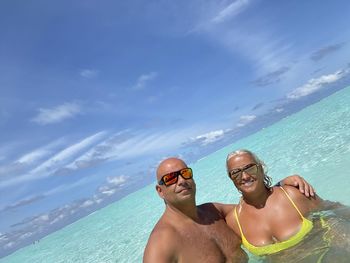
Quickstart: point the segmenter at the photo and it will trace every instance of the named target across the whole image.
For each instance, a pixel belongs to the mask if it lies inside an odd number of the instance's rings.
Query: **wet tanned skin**
[[[159,195],[166,203],[166,208],[164,213],[156,225],[151,234],[146,247],[144,255],[144,262],[243,262],[247,262],[247,256],[240,246],[241,242],[239,237],[226,225],[222,211],[230,205],[211,203],[196,206],[195,197],[196,187],[193,179],[184,180],[180,175],[176,184],[167,187],[163,185],[157,185],[156,189]],[[160,180],[162,176],[170,172],[177,171],[188,166],[182,160],[175,158],[169,158],[160,164],[157,171],[157,180]]]
[[[295,234],[300,229],[301,219],[299,214],[279,187],[275,187],[268,189],[264,186],[263,179],[264,175],[261,167],[256,174],[243,173],[242,178],[234,182],[237,189],[241,191],[243,196],[240,203],[237,208],[238,216],[245,236],[250,243],[256,246],[263,246],[286,240]],[[283,187],[298,207],[301,213],[305,216],[310,212],[317,209],[320,206],[321,200],[317,195],[313,198],[307,197],[299,192],[295,187],[287,186]],[[246,153],[244,154],[239,154],[231,158],[228,162],[228,169],[230,170],[244,167],[251,163],[256,163],[256,160],[250,155]],[[226,219],[231,228],[240,236],[240,233],[238,225],[233,213],[228,213]]]

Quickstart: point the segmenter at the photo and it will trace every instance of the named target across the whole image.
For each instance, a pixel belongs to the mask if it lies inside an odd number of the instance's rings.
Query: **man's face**
[[[178,175],[176,183],[167,186],[165,185],[157,185],[156,187],[157,191],[161,198],[162,198],[169,204],[180,204],[185,201],[195,199],[196,186],[193,179],[185,179],[180,175]],[[188,167],[182,160],[175,158],[171,158],[162,162],[159,166],[157,172],[157,181],[159,182],[163,176],[170,173],[179,171]]]

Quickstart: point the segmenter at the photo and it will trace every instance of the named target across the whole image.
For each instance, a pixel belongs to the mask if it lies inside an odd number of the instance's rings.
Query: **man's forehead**
[[[183,160],[176,158],[168,158],[160,163],[157,170],[157,177],[160,177],[165,174],[171,172],[177,171],[187,166]]]

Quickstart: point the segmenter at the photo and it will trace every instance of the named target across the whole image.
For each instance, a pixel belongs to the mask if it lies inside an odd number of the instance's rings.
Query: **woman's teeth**
[[[248,181],[246,181],[242,184],[245,186],[251,186],[252,185],[254,181],[252,180]]]

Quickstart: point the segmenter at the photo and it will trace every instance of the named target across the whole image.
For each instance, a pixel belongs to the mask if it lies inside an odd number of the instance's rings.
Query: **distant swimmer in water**
[[[150,236],[144,252],[143,260],[145,263],[152,262],[189,262],[193,263],[198,262],[247,262],[248,258],[246,254],[241,248],[241,239],[226,224],[223,212],[233,206],[216,203],[209,203],[197,205],[195,200],[196,190],[196,185],[193,178],[192,169],[188,167],[183,160],[176,158],[168,158],[160,163],[157,170],[157,181],[156,190],[158,194],[165,202],[165,211],[154,228]],[[298,176],[290,176],[283,181],[287,184],[297,185],[309,192],[310,187],[303,179]]]
[[[307,197],[295,188],[287,185],[279,186],[271,186],[271,178],[267,176],[264,171],[265,165],[255,154],[247,150],[239,150],[229,154],[226,161],[227,171],[229,177],[232,181],[237,189],[242,195],[239,204],[224,212],[227,224],[232,228],[237,235],[241,237],[243,246],[251,253],[257,256],[265,256],[265,259],[276,262],[322,262],[331,246],[331,236],[330,221],[322,217],[318,221],[318,230],[322,230],[317,238],[323,241],[322,244],[311,253],[304,251],[307,254],[298,253],[299,261],[294,257],[287,261],[286,257],[273,260],[273,255],[293,247],[303,241],[314,228],[314,221],[306,217],[313,212],[328,209],[337,204],[333,202],[323,200],[317,195]]]

